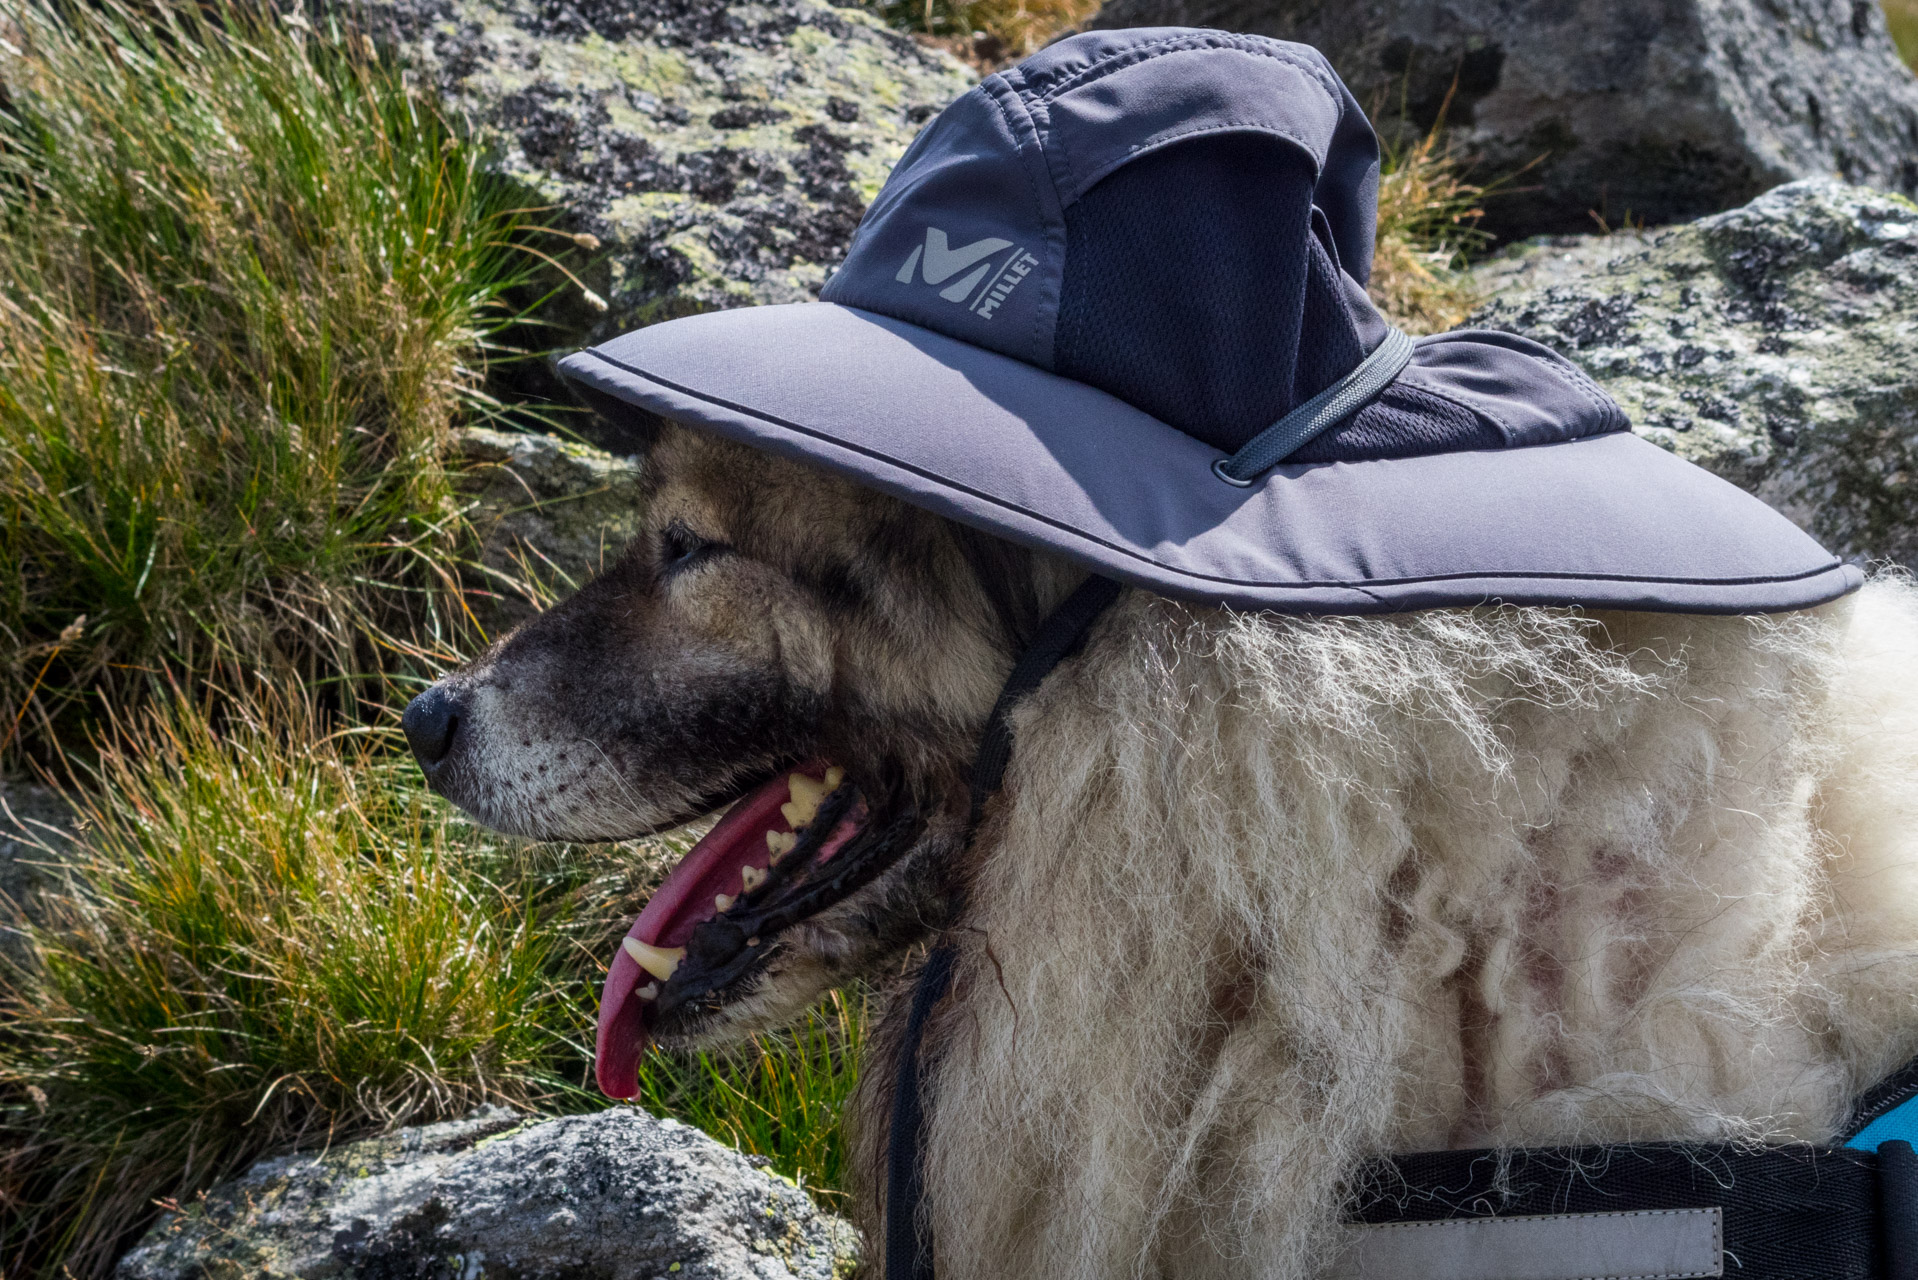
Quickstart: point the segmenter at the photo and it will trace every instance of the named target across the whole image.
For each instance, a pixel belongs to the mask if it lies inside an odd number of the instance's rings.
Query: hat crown
[[[1103,389],[1221,450],[1235,450],[1277,418],[1349,371],[1386,331],[1360,285],[1369,274],[1378,180],[1377,140],[1356,103],[1317,50],[1267,38],[1178,28],[1082,34],[1056,44],[962,96],[919,135],[867,213],[851,249],[821,298],[902,319]]]
[[[1318,54],[1299,46],[1211,31],[1106,32],[1067,40],[962,96],[913,143],[868,211],[846,261],[816,302],[738,309],[667,320],[568,359],[561,368],[610,403],[630,405],[844,474],[920,507],[1166,595],[1224,607],[1342,614],[1506,602],[1716,611],[1798,608],[1840,595],[1862,580],[1773,510],[1629,432],[1625,414],[1572,362],[1509,332],[1457,331],[1412,341],[1390,331],[1364,296],[1376,205],[1377,145],[1361,113]]]

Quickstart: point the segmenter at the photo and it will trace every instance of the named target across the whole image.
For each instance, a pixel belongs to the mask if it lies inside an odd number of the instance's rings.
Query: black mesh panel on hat
[[[1336,265],[1315,234],[1304,241],[1307,275],[1301,330],[1302,339],[1295,371],[1291,402],[1285,408],[1308,399],[1339,381],[1362,361],[1367,352],[1360,341],[1343,299]]]
[[[1250,133],[1216,135],[1162,149],[1119,168],[1066,210],[1067,252],[1054,357],[1055,372],[1101,388],[1223,451],[1234,452],[1293,407],[1337,382],[1362,360],[1369,346],[1359,334],[1383,332],[1358,286],[1345,280],[1312,219],[1312,170],[1304,156],[1278,139]],[[1359,461],[1503,446],[1503,437],[1494,426],[1463,405],[1396,383],[1357,415],[1304,446],[1288,460],[1302,463]]]
[[[1055,372],[1096,386],[1221,449],[1234,450],[1291,408],[1304,304],[1313,173],[1309,161],[1290,144],[1258,134],[1224,134],[1168,147],[1120,167],[1066,210],[1067,250],[1054,356]]]
[[[1353,417],[1306,443],[1286,460],[1295,463],[1344,462],[1417,456],[1452,451],[1504,447],[1504,438],[1492,425],[1464,406],[1402,383],[1395,383]]]

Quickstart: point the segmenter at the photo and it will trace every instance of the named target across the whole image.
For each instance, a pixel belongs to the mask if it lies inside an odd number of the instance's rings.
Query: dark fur
[[[662,995],[656,1032],[670,1044],[727,1040],[791,1017],[830,985],[897,972],[913,945],[948,923],[971,754],[1000,684],[1041,617],[1080,576],[1070,568],[803,466],[682,429],[636,418],[633,440],[648,445],[648,509],[644,530],[612,570],[441,682],[460,715],[448,758],[428,771],[435,788],[485,822],[522,835],[579,840],[618,839],[666,830],[713,811],[776,772],[815,757],[840,765],[874,814],[865,836],[846,852],[838,883],[795,895],[778,883],[701,929],[684,970]],[[773,945],[742,950],[742,935],[763,928]]]

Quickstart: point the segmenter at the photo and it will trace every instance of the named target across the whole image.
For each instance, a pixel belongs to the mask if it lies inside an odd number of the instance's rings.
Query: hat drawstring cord
[[[1215,476],[1237,487],[1250,487],[1264,473],[1320,435],[1343,422],[1367,406],[1393,382],[1412,359],[1416,341],[1397,328],[1389,328],[1383,341],[1358,365],[1336,383],[1296,407],[1228,457],[1219,458],[1211,465]]]

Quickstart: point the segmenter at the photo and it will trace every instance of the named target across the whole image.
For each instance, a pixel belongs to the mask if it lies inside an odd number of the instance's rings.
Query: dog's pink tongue
[[[595,1072],[598,1085],[607,1097],[620,1099],[633,1097],[638,1091],[638,1068],[648,1040],[644,1019],[643,1002],[632,995],[643,971],[622,948],[615,957],[603,988],[596,1042]]]
[[[716,891],[737,892],[739,869],[756,849],[763,854],[765,831],[785,826],[779,811],[791,798],[788,774],[783,774],[742,799],[697,843],[667,877],[626,935],[650,945],[680,946],[695,926],[713,914],[712,899]],[[596,1040],[595,1075],[602,1092],[612,1098],[630,1098],[638,1091],[638,1067],[647,1044],[646,1003],[634,994],[650,978],[623,946],[612,961],[603,987]]]

